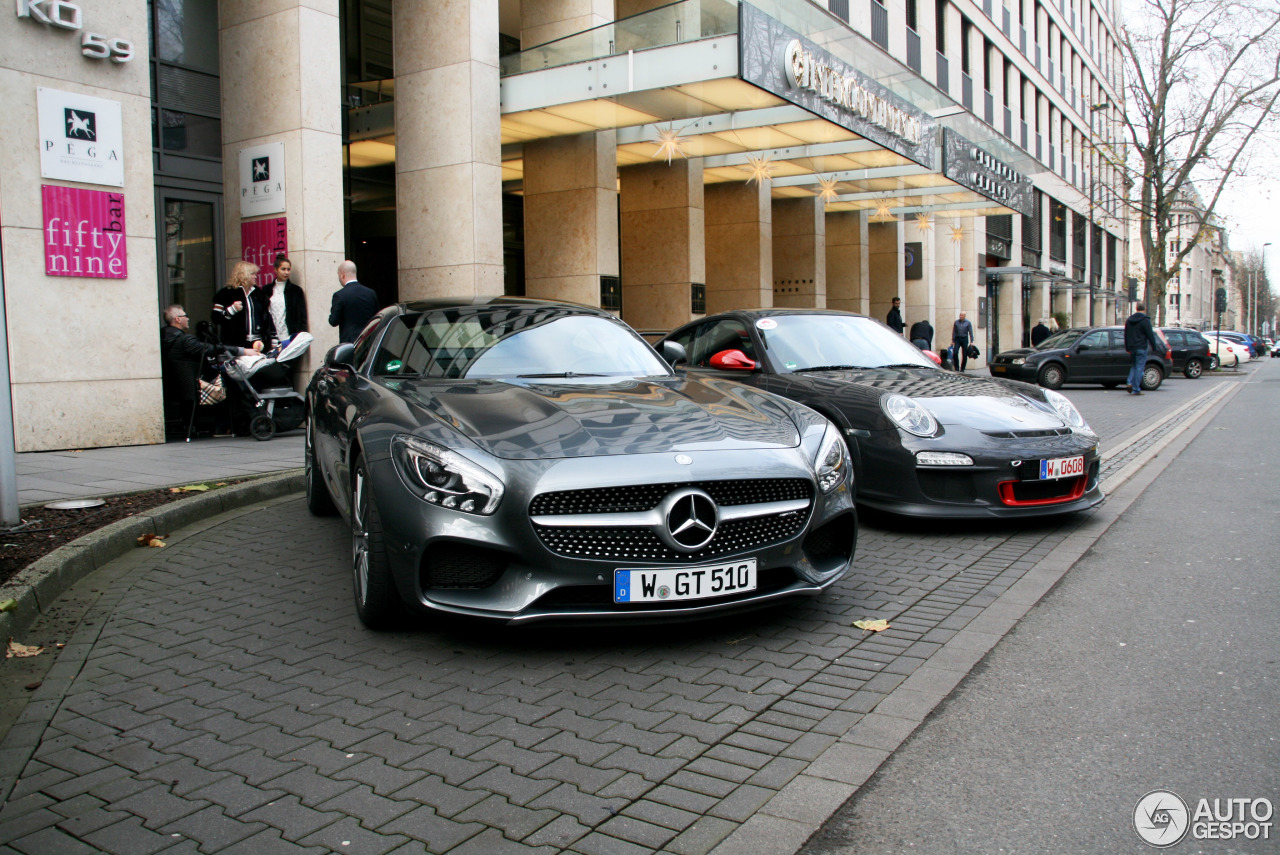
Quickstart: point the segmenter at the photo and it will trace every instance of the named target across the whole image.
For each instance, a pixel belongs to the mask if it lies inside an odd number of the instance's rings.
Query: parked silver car
[[[803,406],[727,380],[681,378],[632,330],[601,309],[512,298],[473,302],[427,301],[393,306],[381,312],[354,343],[332,348],[307,388],[309,420],[305,446],[308,503],[314,513],[340,512],[351,522],[353,585],[358,616],[371,629],[397,625],[406,612],[445,612],[517,623],[544,620],[679,619],[759,606],[788,597],[818,594],[846,573],[855,551],[856,529],[850,458],[840,434],[826,418]]]

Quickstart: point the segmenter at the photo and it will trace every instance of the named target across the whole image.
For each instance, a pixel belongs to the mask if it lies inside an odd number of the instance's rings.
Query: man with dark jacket
[[[1030,340],[1033,347],[1037,346],[1051,335],[1051,332],[1045,323],[1044,319],[1040,319],[1036,325],[1032,329],[1030,335]]]
[[[927,350],[932,348],[932,341],[934,334],[934,329],[930,323],[926,320],[921,320],[913,324],[911,328],[909,337],[911,341],[923,350]]]
[[[1145,313],[1145,304],[1137,303],[1134,312],[1126,321],[1124,330],[1125,348],[1132,360],[1129,375],[1129,391],[1131,395],[1143,395],[1141,384],[1149,350],[1153,349],[1163,356],[1166,351],[1164,343],[1155,333],[1150,318]]]
[[[308,322],[305,295],[301,287],[289,281],[292,261],[283,254],[277,254],[274,264],[274,278],[272,282],[255,290],[252,296],[257,303],[255,315],[259,324],[257,337],[263,341],[266,348],[278,346],[281,342],[294,336],[299,332],[308,331]]]
[[[897,333],[901,335],[905,328],[905,323],[902,317],[900,309],[901,302],[900,297],[895,296],[892,300],[892,306],[886,318],[886,324]]]
[[[338,267],[338,279],[342,286],[333,296],[328,324],[339,328],[339,343],[354,342],[367,323],[378,311],[380,307],[376,293],[356,280],[356,265],[351,260],[344,260]]]
[[[188,332],[189,319],[184,308],[177,303],[166,308],[163,315],[165,324],[161,331],[162,376],[166,416],[168,420],[181,420],[185,423],[198,397],[198,382],[205,359],[213,355],[220,346],[202,341]],[[244,354],[245,348],[228,345],[227,350],[238,356]]]
[[[973,342],[975,336],[972,323],[967,320],[965,311],[961,311],[953,324],[952,339],[952,346],[954,350],[954,363],[957,370],[963,373],[966,369],[969,356],[969,347]]]

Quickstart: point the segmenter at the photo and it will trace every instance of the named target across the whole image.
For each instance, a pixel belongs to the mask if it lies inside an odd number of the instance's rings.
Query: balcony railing
[[[871,16],[871,31],[872,41],[884,49],[888,50],[888,9],[876,0],[869,0]]]
[[[1011,13],[1008,7],[1004,6],[1002,9],[1002,30],[1007,37],[1011,37]]]
[[[1027,122],[1023,121],[1020,124],[1021,135],[1020,140],[1021,148],[1024,150],[1028,150],[1029,133],[1029,128]]]
[[[907,54],[907,65],[918,74],[921,73],[921,42],[919,34],[908,27],[906,32]]]
[[[1013,131],[1012,112],[1009,107],[1003,107],[1004,128],[1003,133],[1007,138],[1012,139],[1013,137]]]
[[[984,120],[993,127],[995,127],[994,100],[993,94],[988,90],[984,90]]]
[[[973,85],[972,78],[967,74],[961,71],[962,87],[962,104],[966,110],[973,111]]]
[[[829,11],[847,23],[850,21],[849,0],[829,0],[828,7]]]
[[[944,92],[949,92],[949,63],[945,55],[941,53],[936,53],[936,75],[938,88]]]

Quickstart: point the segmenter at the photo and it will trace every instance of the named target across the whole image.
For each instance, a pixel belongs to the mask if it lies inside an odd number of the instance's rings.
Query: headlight
[[[850,467],[847,448],[839,431],[833,424],[828,423],[826,430],[813,463],[821,493],[829,493],[843,482]]]
[[[1013,365],[1021,365],[1026,362],[1026,358],[1021,357],[1010,358],[1009,363]]]
[[[899,394],[891,394],[882,399],[881,406],[888,417],[901,428],[912,434],[923,437],[930,437],[937,433],[937,423],[933,416],[922,406],[910,398]]]
[[[429,503],[464,512],[485,515],[493,514],[504,492],[503,483],[497,476],[453,451],[416,437],[398,434],[391,442],[392,453],[404,482],[418,496]]]
[[[1083,417],[1069,399],[1057,392],[1050,390],[1045,390],[1045,398],[1071,427],[1092,433],[1091,429]]]

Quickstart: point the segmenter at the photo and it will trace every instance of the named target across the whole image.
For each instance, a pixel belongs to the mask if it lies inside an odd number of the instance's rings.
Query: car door
[[[1074,353],[1066,360],[1070,382],[1091,382],[1103,379],[1107,372],[1108,363],[1112,355],[1110,351],[1110,338],[1106,329],[1091,331],[1082,336],[1073,349]]]
[[[1163,330],[1169,344],[1173,363],[1173,370],[1178,371],[1183,369],[1190,354],[1190,348],[1187,335],[1184,331],[1175,329]]]

